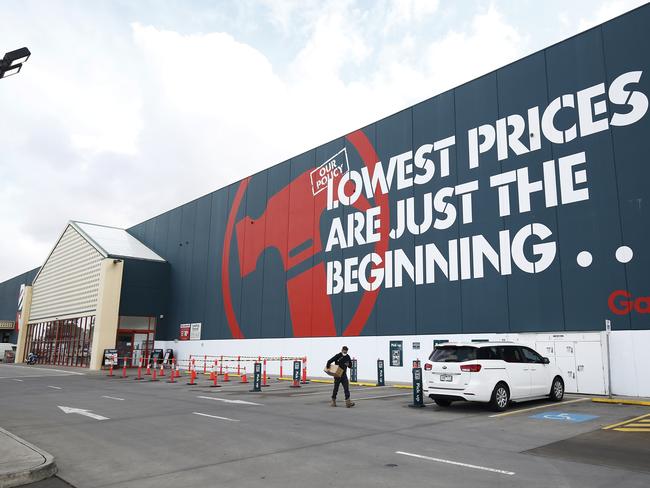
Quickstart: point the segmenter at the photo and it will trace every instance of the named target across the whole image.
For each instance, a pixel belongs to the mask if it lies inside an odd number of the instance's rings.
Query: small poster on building
[[[180,324],[180,333],[179,340],[184,341],[190,340],[190,334],[191,324]]]
[[[403,367],[403,341],[390,341],[390,366],[395,367]]]
[[[200,323],[192,323],[190,329],[190,340],[200,340],[201,338],[201,328],[202,324]]]

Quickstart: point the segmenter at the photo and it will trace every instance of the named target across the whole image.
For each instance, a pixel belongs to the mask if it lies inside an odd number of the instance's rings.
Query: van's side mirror
[[[541,362],[543,363],[541,364],[549,364],[550,362],[550,361],[547,357],[543,357]]]

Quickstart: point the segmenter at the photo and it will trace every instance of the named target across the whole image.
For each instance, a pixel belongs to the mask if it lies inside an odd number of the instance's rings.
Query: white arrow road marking
[[[256,403],[242,400],[233,400],[213,397],[203,396],[197,396],[197,398],[218,401],[226,403],[235,404],[250,405],[259,406],[263,406],[263,404]]]
[[[122,398],[110,396],[102,396],[102,398],[112,399],[115,400],[124,401],[124,399]]]
[[[193,412],[194,415],[197,415],[212,418],[222,420],[235,422],[239,422],[239,420],[235,419],[206,414],[205,413]]]
[[[514,475],[515,472],[508,471],[492,468],[463,463],[449,460],[421,455],[399,451],[395,453],[416,458],[432,461],[464,467],[468,468],[475,469],[497,473],[507,475]]]
[[[59,390],[60,390],[63,388],[61,387],[48,385],[48,388]]]
[[[96,420],[109,420],[109,418],[90,412],[89,410],[70,407],[62,406],[58,406],[63,412],[67,414],[72,413],[78,414],[92,418]]]

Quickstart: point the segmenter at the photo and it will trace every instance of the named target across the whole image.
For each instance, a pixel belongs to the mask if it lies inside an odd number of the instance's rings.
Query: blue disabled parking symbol
[[[577,423],[592,420],[599,417],[595,415],[582,414],[576,413],[557,412],[549,411],[549,412],[541,413],[534,415],[530,416],[530,418],[546,420],[552,420],[564,422]]]

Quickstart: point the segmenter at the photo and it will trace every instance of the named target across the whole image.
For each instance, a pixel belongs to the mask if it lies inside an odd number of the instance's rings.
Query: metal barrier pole
[[[207,355],[204,355],[204,366],[203,370],[204,369],[203,373],[206,374],[207,372]]]
[[[239,377],[240,373],[240,356],[238,356],[237,359],[237,374]]]
[[[301,363],[299,360],[295,360],[293,364],[293,384],[289,387],[296,388],[300,388],[300,383],[299,385],[301,373]]]
[[[254,366],[254,375],[253,388],[250,392],[261,392],[261,363],[255,361]]]
[[[384,375],[384,361],[378,358],[377,363],[377,376],[378,378],[376,387],[377,386],[385,386]]]
[[[352,382],[356,382],[358,381],[357,376],[357,361],[356,359],[352,359],[352,365],[350,373],[350,381]]]
[[[424,407],[423,398],[422,368],[418,367],[414,367],[412,370],[413,382],[413,404],[409,404],[409,407],[416,408],[420,408]]]
[[[220,359],[219,374],[222,375],[223,373],[223,355],[221,355]]]
[[[284,357],[280,356],[280,364],[279,377],[282,378],[283,376],[283,358]]]

